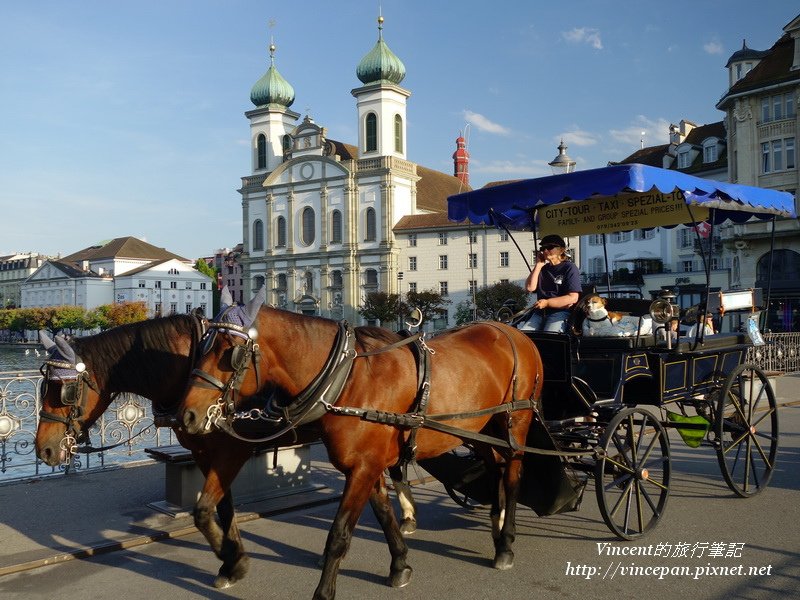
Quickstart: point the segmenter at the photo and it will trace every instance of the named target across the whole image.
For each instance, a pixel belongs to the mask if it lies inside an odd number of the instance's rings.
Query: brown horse
[[[335,595],[336,574],[364,505],[369,501],[386,535],[391,556],[389,585],[397,588],[408,583],[412,572],[406,561],[407,546],[399,530],[383,478],[385,468],[396,465],[406,450],[405,441],[412,437],[418,459],[434,457],[462,444],[460,433],[482,432],[496,437],[475,442],[491,462],[498,486],[492,509],[496,568],[505,569],[513,565],[512,543],[515,537],[515,510],[521,471],[521,452],[541,389],[543,374],[541,358],[534,344],[521,332],[500,323],[480,323],[443,333],[422,344],[421,354],[429,359],[429,379],[422,377],[410,345],[394,333],[374,327],[351,328],[335,321],[301,315],[264,306],[249,320],[240,306],[219,323],[210,323],[213,338],[210,351],[198,361],[181,407],[186,431],[193,434],[229,426],[232,419],[254,416],[251,402],[243,413],[240,397],[261,398],[263,410],[254,412],[274,419],[278,431],[290,429],[315,418],[332,464],[346,476],[344,492],[325,546],[324,564],[315,599],[332,599]],[[499,498],[506,498],[502,514]]]
[[[132,393],[152,400],[153,413],[169,423],[185,388],[206,322],[190,315],[177,315],[118,327],[93,336],[74,338],[71,344],[58,335],[54,342],[45,337],[41,339],[52,356],[45,362],[46,372],[40,421],[35,442],[38,456],[48,465],[55,466],[69,460],[69,454],[77,442],[88,434],[89,429],[106,410],[118,393]],[[234,517],[233,497],[230,489],[234,479],[253,451],[254,445],[217,432],[207,436],[192,435],[173,427],[177,440],[191,452],[206,481],[194,513],[195,523],[222,562],[215,587],[226,587],[246,575],[248,561]],[[416,522],[409,488],[400,481],[394,483],[406,512],[406,531],[413,531]],[[283,440],[270,441],[269,447],[279,447]],[[287,445],[295,442],[293,438],[285,440]],[[220,524],[212,518],[215,510]]]

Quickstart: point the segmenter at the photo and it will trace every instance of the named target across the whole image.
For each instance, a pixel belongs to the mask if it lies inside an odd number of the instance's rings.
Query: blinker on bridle
[[[193,369],[192,374],[204,381],[191,383],[199,387],[207,387],[219,390],[220,395],[216,402],[208,407],[204,429],[209,430],[226,413],[231,415],[235,411],[236,395],[252,360],[255,368],[257,389],[261,387],[260,358],[259,346],[256,342],[258,335],[257,329],[253,327],[245,327],[229,322],[212,321],[208,324],[208,328],[201,345],[203,354],[207,354],[214,345],[218,332],[226,333],[245,340],[244,344],[234,345],[231,350],[230,364],[234,372],[231,378],[225,383],[212,375],[200,369]],[[219,318],[224,318],[226,311]]]
[[[62,405],[70,407],[69,413],[66,417],[41,409],[39,413],[40,420],[61,423],[65,425],[64,436],[59,444],[59,448],[65,453],[64,463],[69,463],[72,456],[78,451],[78,442],[86,437],[86,433],[83,429],[80,420],[83,415],[86,396],[86,387],[94,387],[90,380],[84,363],[79,360],[74,364],[67,361],[52,359],[47,359],[39,370],[43,374],[42,386],[40,392],[42,400],[46,396],[49,381],[58,381],[62,384],[60,396],[60,401]],[[74,373],[58,376],[51,376],[51,370],[57,369]]]

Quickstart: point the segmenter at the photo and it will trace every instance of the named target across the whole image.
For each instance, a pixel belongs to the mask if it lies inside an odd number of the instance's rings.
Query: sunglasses
[[[546,244],[548,245],[543,245],[539,247],[543,250],[551,250],[559,247],[558,245],[552,244]]]

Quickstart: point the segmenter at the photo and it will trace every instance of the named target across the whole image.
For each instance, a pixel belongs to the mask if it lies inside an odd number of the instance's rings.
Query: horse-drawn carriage
[[[701,329],[693,339],[672,341],[665,327],[682,315],[668,300],[625,300],[627,313],[656,321],[656,335],[638,327],[634,334],[610,338],[527,332],[499,322],[479,322],[425,339],[420,333],[404,337],[380,328],[359,327],[264,306],[261,292],[246,306],[228,305],[213,321],[178,315],[73,341],[57,340],[47,362],[36,453],[50,465],[68,459],[116,393],[131,392],[147,396],[193,454],[207,479],[195,511],[195,521],[222,563],[214,586],[225,587],[244,577],[249,564],[233,514],[230,485],[250,453],[250,441],[279,445],[301,438],[323,439],[332,464],[345,474],[346,486],[326,544],[324,566],[314,598],[334,598],[337,572],[363,508],[369,502],[385,534],[391,556],[389,584],[398,587],[408,584],[407,548],[387,494],[383,471],[416,457],[421,461],[441,456],[440,462],[424,463],[441,478],[452,495],[484,500],[492,506],[495,569],[512,567],[516,503],[520,500],[544,515],[577,507],[588,474],[594,473],[601,512],[612,531],[627,540],[642,535],[660,520],[667,500],[671,473],[667,430],[674,426],[693,443],[704,440],[715,445],[724,477],[735,492],[746,497],[766,487],[773,469],[778,442],[776,398],[763,371],[742,361],[752,340],[740,333],[706,337]],[[450,197],[450,217],[520,229],[543,227],[542,209],[556,205],[567,218],[603,224],[603,231],[693,222],[701,215],[712,223],[760,216],[795,216],[790,194],[713,182],[658,169],[630,165],[521,182]],[[755,294],[739,291],[718,295],[716,305],[708,289],[701,312],[753,311],[759,307]],[[236,423],[255,427],[257,441],[237,433]],[[481,457],[460,451],[462,442]],[[663,343],[658,340],[658,326],[666,331]]]
[[[707,283],[701,304],[681,312],[669,290],[653,301],[639,298],[614,298],[609,286],[607,308],[639,320],[640,326],[599,336],[584,336],[580,321],[586,318],[578,302],[567,333],[527,332],[543,357],[545,380],[540,421],[561,456],[563,478],[555,489],[568,492],[551,494],[552,505],[531,505],[543,514],[576,507],[580,496],[580,474],[593,474],[600,511],[609,528],[624,540],[641,536],[661,519],[668,496],[671,471],[668,430],[675,427],[688,446],[709,445],[715,449],[723,477],[732,491],[744,498],[765,489],[773,472],[778,446],[778,416],[774,393],[767,375],[758,367],[744,362],[748,347],[761,342],[757,332],[732,331],[709,335],[699,326],[691,337],[676,337],[671,326],[684,318],[703,323],[707,314],[721,319],[741,312],[752,330],[757,313],[769,302],[758,290],[711,291],[710,284],[710,257],[705,257]],[[449,218],[519,230],[550,233],[561,227],[572,233],[608,233],[646,227],[707,222],[713,226],[726,221],[742,222],[753,217],[773,219],[777,216],[795,216],[791,194],[723,183],[640,165],[627,165],[517,182],[470,192],[449,198]],[[449,485],[469,496],[457,475]],[[588,457],[573,453],[582,449],[596,450]],[[519,323],[526,318],[525,311],[511,319]]]

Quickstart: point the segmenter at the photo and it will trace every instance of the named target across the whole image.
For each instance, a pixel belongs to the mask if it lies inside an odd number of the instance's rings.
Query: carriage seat
[[[571,308],[570,326],[575,334],[579,336],[581,347],[626,349],[631,348],[651,346],[655,344],[655,337],[651,334],[623,336],[599,336],[591,338],[581,335],[584,320],[586,316],[583,307],[583,303],[579,301]],[[637,298],[618,298],[612,297],[607,299],[606,309],[612,312],[619,312],[634,318],[649,317],[652,300]],[[641,327],[641,318],[638,323]]]
[[[710,335],[706,335],[702,343],[696,342],[694,338],[680,337],[677,343],[673,348],[673,351],[680,353],[722,349],[738,345],[753,345],[746,333],[736,332]]]

